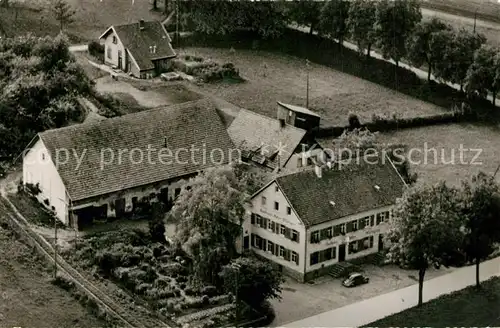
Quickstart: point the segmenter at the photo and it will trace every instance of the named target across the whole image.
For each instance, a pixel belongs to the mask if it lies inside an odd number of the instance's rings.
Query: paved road
[[[353,304],[317,315],[298,321],[287,324],[284,327],[358,327],[369,324],[375,321],[410,308],[416,306],[418,301],[418,283],[411,286]],[[429,280],[424,283],[423,297],[425,302],[475,284],[475,266],[468,266],[456,270],[448,274]],[[495,276],[500,276],[500,258],[496,258],[481,264],[480,271],[481,280],[483,281]]]

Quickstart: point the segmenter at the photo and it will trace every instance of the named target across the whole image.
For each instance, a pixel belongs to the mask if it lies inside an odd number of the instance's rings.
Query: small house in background
[[[278,119],[283,119],[288,124],[307,131],[309,132],[316,128],[320,127],[320,115],[304,107],[287,104],[281,102],[277,102],[278,106]]]
[[[105,64],[123,71],[137,78],[151,78],[165,71],[169,60],[176,57],[176,53],[171,44],[172,40],[162,23],[158,21],[148,21],[140,20],[139,22],[123,25],[110,26],[100,37],[100,43],[105,45]]]

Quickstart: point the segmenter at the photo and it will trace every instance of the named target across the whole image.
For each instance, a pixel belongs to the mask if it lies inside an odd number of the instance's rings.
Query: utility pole
[[[55,232],[54,237],[54,279],[58,278],[57,277],[57,249],[58,245],[57,240],[57,219],[58,218],[54,217],[54,226]]]
[[[476,8],[474,15],[474,23],[473,32],[476,33],[476,24],[477,16],[477,12],[479,8]]]
[[[309,61],[310,60],[306,59],[306,75],[307,73],[306,82],[306,107],[308,110],[309,106]]]
[[[493,175],[493,177],[494,179],[496,175],[500,169],[500,164],[499,164],[496,169]]]
[[[179,32],[179,0],[175,0],[176,6],[176,28],[177,48],[179,48],[180,37]]]

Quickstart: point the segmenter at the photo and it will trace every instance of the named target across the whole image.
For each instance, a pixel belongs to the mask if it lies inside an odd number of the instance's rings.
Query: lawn
[[[453,185],[458,185],[462,179],[466,179],[480,171],[490,174],[494,173],[500,163],[500,130],[498,126],[492,126],[473,124],[451,124],[445,125],[401,130],[396,132],[380,134],[379,141],[389,143],[402,143],[408,145],[410,149],[415,149],[410,157],[412,169],[419,174],[419,180],[429,183],[434,183],[443,180]],[[460,160],[460,146],[464,149],[463,161]],[[475,149],[481,149],[478,158],[472,161],[476,153]],[[495,178],[500,184],[500,173]],[[428,150],[427,161],[424,151]],[[435,149],[435,154],[431,149]],[[454,164],[452,162],[454,155]]]
[[[420,308],[412,308],[369,324],[367,327],[446,327],[500,327],[500,278],[496,277],[482,283],[482,289],[479,291],[472,287],[446,295],[426,303]]]
[[[94,327],[104,327],[105,324],[89,313],[85,307],[81,305],[66,292],[50,283],[50,276],[46,269],[38,259],[37,255],[33,253],[33,249],[22,243],[13,236],[10,231],[3,228],[7,218],[1,214],[0,222],[0,326],[5,327],[73,327],[77,328]],[[5,213],[3,209],[0,203],[0,213]]]
[[[306,82],[307,72],[304,60],[290,56],[262,51],[244,50],[237,50],[233,52],[228,49],[202,48],[183,48],[180,54],[190,54],[223,63],[230,62],[234,64],[246,82],[237,84],[218,83],[214,84],[204,84],[202,88],[234,104],[272,117],[276,115],[276,100],[301,106],[306,106]],[[318,111],[324,119],[335,125],[346,125],[349,113],[355,113],[363,120],[371,120],[373,114],[392,114],[396,113],[402,117],[425,115],[431,115],[443,112],[443,108],[417,99],[356,77],[321,65],[311,64],[309,71],[310,82],[309,99],[310,107]]]
[[[75,36],[75,39],[86,41],[97,39],[109,25],[114,25],[137,21],[141,19],[149,20],[154,19],[161,19],[162,15],[161,13],[151,11],[149,2],[141,0],[137,0],[133,5],[131,0],[66,0],[76,12],[74,18],[75,22],[67,27],[66,32],[71,35]],[[50,11],[50,0],[9,0],[13,3],[13,7],[7,10],[3,8],[0,9],[0,24],[7,33],[7,35],[17,35],[31,32],[40,35],[56,35],[59,31],[59,25]],[[17,22],[15,19],[16,15],[16,11],[15,7],[28,7],[37,11],[31,11],[23,9],[18,9]]]

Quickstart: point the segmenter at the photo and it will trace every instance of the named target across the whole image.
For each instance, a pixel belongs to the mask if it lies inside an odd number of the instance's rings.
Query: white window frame
[[[272,231],[272,225],[273,221],[271,220],[267,220],[268,225],[267,223],[267,229],[271,231]]]
[[[340,224],[340,231],[341,233],[345,233],[346,231],[346,224],[344,223],[342,224]]]
[[[378,224],[384,223],[386,218],[386,212],[381,212],[380,214],[379,212],[380,218],[380,223]]]
[[[284,258],[285,252],[285,248],[282,246],[280,246],[279,251],[279,257]]]
[[[328,236],[326,237],[331,239],[333,236],[333,227],[330,227],[326,229],[327,231],[326,235]]]
[[[279,211],[279,202],[275,201],[274,204],[274,209],[277,211]]]
[[[311,243],[319,243],[320,239],[320,231],[313,231],[311,237]]]
[[[353,231],[357,231],[358,229],[358,221],[356,220],[357,221],[352,221],[352,227]]]
[[[291,261],[295,263],[296,263],[298,258],[298,254],[296,252],[292,251],[291,254]]]
[[[291,230],[291,240],[295,242],[297,242],[299,234],[296,230]],[[294,238],[294,234],[297,238],[295,240]]]
[[[286,228],[285,226],[280,224],[280,234],[285,235],[286,233]]]
[[[262,206],[266,206],[267,200],[268,199],[264,196],[262,196],[261,199],[261,204]]]
[[[364,217],[365,227],[365,228],[370,227],[371,227],[371,224],[370,217],[366,217],[365,219]]]
[[[274,243],[270,241],[267,241],[267,249],[266,247],[267,252],[272,253],[273,253],[274,245]]]

